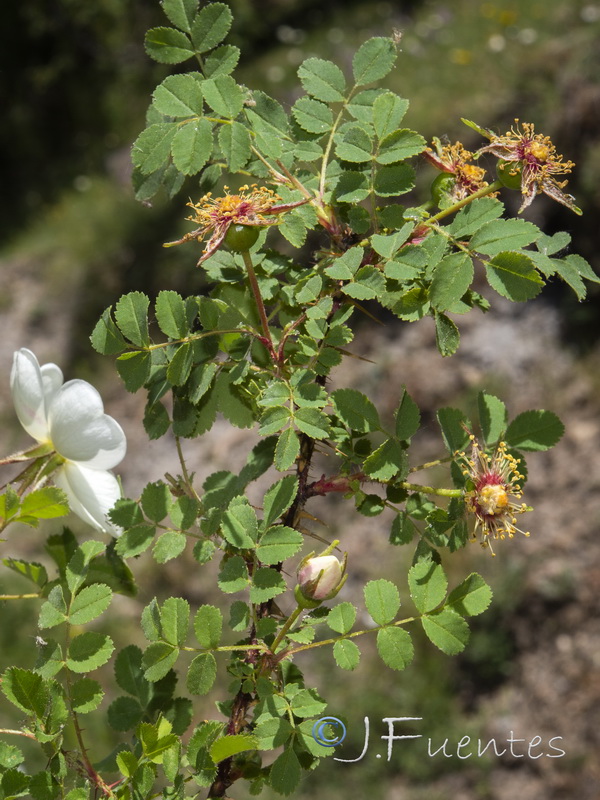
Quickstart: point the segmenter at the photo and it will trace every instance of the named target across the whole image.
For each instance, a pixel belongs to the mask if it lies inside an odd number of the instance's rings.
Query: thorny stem
[[[266,345],[274,361],[278,358],[273,343],[266,313],[260,290],[249,251],[245,250],[242,255],[247,271],[250,284],[258,310]]]

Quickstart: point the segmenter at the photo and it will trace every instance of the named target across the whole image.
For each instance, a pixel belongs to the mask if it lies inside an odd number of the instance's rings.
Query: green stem
[[[275,653],[277,648],[286,634],[297,620],[300,615],[305,609],[303,606],[298,605],[297,607],[288,618],[281,629],[271,646],[271,652]]]
[[[241,253],[246,267],[250,284],[257,307],[263,332],[267,346],[273,359],[276,360],[276,354],[271,336],[266,313],[260,290],[249,251],[246,250]]]
[[[374,632],[389,627],[397,627],[415,621],[418,617],[410,617],[398,621],[390,625],[383,625],[368,629],[357,631],[331,638],[292,648],[281,654],[286,658],[299,652],[325,645],[335,644],[336,642],[357,637],[365,634]]]
[[[39,598],[41,594],[37,593],[27,593],[25,594],[4,595],[0,595],[0,601],[8,600],[27,599]]]
[[[448,462],[453,460],[453,456],[449,456],[442,459],[438,459],[410,468],[409,473],[413,473],[417,472],[434,467],[443,465]]]
[[[444,497],[461,497],[464,492],[460,489],[450,489],[438,488],[405,482],[402,482],[396,485],[402,488],[412,491],[416,491],[422,493],[431,494]]]
[[[486,196],[503,188],[503,184],[499,181],[494,181],[493,183],[464,198],[453,205],[428,218],[422,224],[429,226],[431,223],[450,215],[454,213],[475,200]]]
[[[21,736],[32,739],[37,741],[35,734],[28,731],[0,728],[0,734],[15,735]]]

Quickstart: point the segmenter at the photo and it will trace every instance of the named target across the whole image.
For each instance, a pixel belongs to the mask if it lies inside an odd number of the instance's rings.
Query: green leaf
[[[279,435],[276,446],[274,461],[276,469],[281,472],[286,471],[292,467],[300,452],[300,443],[297,434],[293,428],[288,428]]]
[[[193,116],[201,116],[203,109],[203,100],[201,86],[196,74],[172,75],[167,77],[153,92],[153,104],[160,113],[167,116],[183,118]]]
[[[385,664],[389,667],[396,670],[403,670],[409,665],[413,658],[414,654],[414,650],[410,636],[405,630],[395,627],[381,628],[377,634],[377,648],[380,656]]]
[[[203,82],[202,87],[205,99],[209,106],[217,113],[229,119],[235,119],[242,110],[244,98],[242,90],[231,76],[227,75],[222,75],[208,79]]]
[[[22,501],[19,513],[19,517],[32,517],[37,520],[42,519],[49,519],[64,516],[69,513],[69,508],[66,496],[60,489],[53,487],[47,487],[35,490],[26,495]]]
[[[216,678],[217,670],[217,666],[216,661],[212,653],[206,652],[195,657],[191,663],[186,678],[186,686],[191,695],[204,695],[208,693],[212,687]]]
[[[444,608],[439,611],[422,617],[422,625],[426,634],[433,644],[448,655],[455,655],[463,651],[469,637],[469,629],[467,624],[461,616],[449,608]]]
[[[31,671],[15,667],[11,667],[2,674],[1,689],[7,699],[21,710],[41,718],[45,715],[50,697],[48,685],[41,676]]]
[[[483,391],[478,394],[478,406],[479,420],[484,440],[488,445],[498,441],[506,429],[507,423],[507,412],[506,407],[503,402],[494,396]]]
[[[149,347],[150,341],[148,327],[148,318],[149,298],[141,292],[131,292],[122,296],[116,304],[115,313],[116,322],[124,336],[139,347]]]
[[[221,45],[211,52],[204,62],[204,73],[206,78],[231,74],[237,65],[240,57],[240,49],[232,45]]]
[[[108,708],[107,715],[109,724],[114,730],[121,731],[127,731],[133,729],[142,721],[144,714],[144,710],[136,698],[126,696],[122,696],[115,699]]]
[[[336,154],[342,160],[354,163],[359,163],[370,162],[372,157],[372,139],[362,126],[358,125],[350,125],[344,131],[343,135],[339,140],[336,146]]]
[[[364,248],[356,246],[346,251],[343,255],[338,257],[334,260],[333,264],[325,269],[326,274],[330,277],[337,280],[351,280],[359,268],[363,258],[364,252]]]
[[[164,642],[154,642],[145,649],[142,658],[142,664],[144,668],[144,676],[147,681],[153,683],[164,678],[176,662],[179,655],[179,652],[177,648]]]
[[[248,584],[249,580],[247,567],[245,561],[242,556],[236,555],[222,562],[222,566],[219,575],[218,584],[222,591],[226,593],[234,593],[243,590]]]
[[[175,291],[168,290],[159,292],[155,306],[155,310],[157,322],[162,332],[173,339],[179,339],[185,337],[188,333],[188,325],[185,304],[181,296]]]
[[[356,619],[356,608],[352,603],[345,601],[333,607],[330,611],[327,617],[327,625],[333,630],[341,634],[345,634],[349,632],[353,626]]]
[[[4,742],[0,742],[0,767],[4,769],[12,769],[17,767],[24,761],[24,757],[21,751],[15,745],[11,745]]]
[[[282,516],[285,511],[290,507],[298,491],[298,481],[296,477],[291,474],[282,478],[270,487],[264,496],[263,505],[263,516],[266,527],[270,525]]]
[[[467,419],[460,410],[451,408],[441,408],[437,413],[437,417],[447,449],[452,456],[458,451],[462,450],[468,445],[469,439],[469,435],[464,426],[470,427]]]
[[[212,153],[213,146],[211,122],[205,118],[183,124],[177,131],[172,140],[171,149],[174,164],[179,171],[185,175],[194,175],[199,172],[209,159]]]
[[[391,164],[404,160],[420,153],[425,149],[427,143],[423,137],[414,131],[407,129],[398,129],[389,134],[380,142],[378,153],[376,157],[377,162],[384,165]]]
[[[452,355],[457,351],[460,341],[460,334],[458,328],[454,322],[444,314],[435,312],[436,341],[436,345],[440,353],[444,358]]]
[[[540,234],[539,228],[532,223],[519,219],[497,219],[487,223],[477,230],[471,239],[469,247],[477,252],[494,256],[504,251],[517,250],[530,244],[536,240]]]
[[[210,755],[214,763],[218,763],[239,753],[256,749],[258,745],[258,741],[256,737],[250,734],[236,734],[219,738],[210,746]]]
[[[169,159],[173,139],[178,129],[178,123],[153,123],[141,133],[135,141],[132,148],[132,163],[144,176],[155,172],[164,166]]]
[[[413,523],[405,512],[401,512],[393,520],[389,539],[391,544],[396,545],[402,545],[410,543],[414,537],[416,529]]]
[[[146,516],[155,523],[159,523],[168,515],[171,505],[171,493],[169,487],[163,481],[156,481],[146,485],[141,496],[141,505]]]
[[[137,392],[146,382],[150,376],[151,362],[151,354],[146,351],[137,351],[125,353],[118,357],[116,364],[117,370],[125,385],[127,391],[133,393]]]
[[[261,603],[271,599],[286,590],[285,580],[278,570],[267,567],[260,567],[255,572],[252,578],[252,584],[250,590],[250,601],[253,603]]]
[[[70,694],[73,711],[77,713],[88,713],[96,709],[102,701],[104,694],[103,690],[98,682],[87,677],[84,677],[79,679],[72,684]]]
[[[147,31],[144,44],[147,54],[152,58],[160,63],[173,64],[181,63],[194,55],[194,51],[189,38],[186,34],[173,28],[167,27],[156,27]]]
[[[42,630],[54,627],[66,621],[67,617],[67,609],[62,586],[58,585],[53,587],[48,596],[48,600],[42,605],[39,616],[38,625]]]
[[[430,299],[433,307],[439,311],[443,311],[449,308],[464,295],[473,280],[474,270],[471,258],[464,253],[453,253],[443,258],[435,268],[430,289]]]
[[[97,323],[90,337],[92,347],[98,352],[105,355],[112,355],[122,352],[126,346],[126,342],[117,327],[112,317],[111,313],[112,307],[108,307],[103,313],[100,319]]]
[[[375,194],[382,197],[394,197],[405,193],[414,188],[416,172],[410,164],[401,163],[391,166],[383,166],[378,169],[375,176],[374,187]]]
[[[418,431],[420,424],[420,409],[408,393],[406,389],[404,389],[398,408],[395,414],[395,421],[396,419],[395,430],[396,436],[401,440],[408,440]]]
[[[187,542],[187,537],[182,533],[174,531],[167,531],[159,536],[153,548],[153,555],[156,562],[162,564],[179,556],[185,549]]]
[[[234,500],[230,505],[227,511],[223,514],[222,527],[222,533],[225,539],[232,545],[239,548],[253,548],[256,543],[258,531],[258,526],[256,514],[251,506],[246,502],[237,502]]]
[[[270,784],[273,790],[282,795],[287,796],[291,795],[297,788],[300,782],[301,776],[301,766],[297,756],[293,749],[290,747],[280,754],[271,766],[269,776]]]
[[[335,187],[335,198],[338,202],[355,204],[360,202],[368,197],[370,193],[369,178],[367,173],[351,170],[341,171]],[[344,274],[341,279],[348,279],[351,275]],[[329,270],[335,267],[330,267],[325,270],[326,274],[330,274]]]
[[[472,235],[484,225],[490,221],[496,219],[502,215],[504,211],[504,205],[495,198],[486,197],[475,200],[459,211],[455,218],[446,230],[456,238],[460,238]]]
[[[311,717],[324,711],[327,705],[314,689],[302,689],[294,693],[291,704],[291,708],[294,715],[303,718]]]
[[[564,426],[558,417],[553,412],[542,410],[530,410],[518,415],[509,425],[504,439],[509,446],[520,450],[531,451],[544,451],[555,445],[560,439],[564,433]]]
[[[188,601],[180,597],[169,597],[164,601],[160,613],[162,636],[169,644],[180,647],[184,646],[188,632],[190,609]]]
[[[330,61],[317,58],[309,58],[302,63],[298,70],[298,76],[306,92],[319,100],[326,102],[344,102],[345,78],[339,67]]]
[[[192,41],[197,54],[205,53],[220,44],[227,35],[231,27],[233,16],[229,7],[223,3],[213,2],[201,9],[194,19],[191,31]]]
[[[532,260],[527,256],[521,253],[509,252],[501,252],[490,261],[486,263],[486,269],[487,279],[491,287],[501,295],[515,302],[523,302],[537,296],[545,283],[534,267]]]
[[[408,574],[408,580],[412,599],[419,612],[424,613],[431,611],[441,604],[445,598],[447,589],[447,580],[441,564],[431,561],[422,560],[418,562],[411,567]]]
[[[161,0],[161,7],[171,23],[181,30],[190,32],[192,22],[198,10],[198,0]]]
[[[409,101],[400,97],[392,92],[384,92],[377,97],[373,104],[373,123],[378,138],[381,139],[394,132],[399,126],[408,108]]]
[[[377,625],[385,625],[393,621],[400,607],[400,599],[398,589],[391,581],[384,579],[376,579],[368,582],[364,588],[364,594],[367,610]]]
[[[101,666],[108,661],[114,649],[114,645],[110,637],[96,632],[85,632],[75,637],[70,643],[66,662],[67,668],[73,672],[80,673],[89,672]]]
[[[353,670],[358,666],[360,659],[360,651],[358,647],[353,641],[347,640],[339,640],[334,643],[333,650],[333,655],[338,666],[345,670]]]
[[[365,85],[379,80],[389,73],[393,67],[397,54],[394,42],[389,38],[375,37],[364,42],[353,57],[352,66],[354,79],[357,86]]]
[[[383,481],[387,481],[398,475],[404,476],[408,470],[408,461],[406,451],[401,444],[395,439],[387,439],[374,451],[370,454],[364,462],[363,469],[365,473],[375,480]]]
[[[127,530],[118,540],[116,546],[117,553],[124,558],[132,557],[140,554],[146,550],[150,545],[154,538],[156,530],[154,526],[140,525]]]
[[[382,429],[377,410],[371,401],[362,393],[353,389],[339,389],[332,392],[331,397],[335,411],[342,422],[351,429],[360,433],[365,433]]]
[[[341,290],[347,295],[356,299],[361,300],[374,299],[380,297],[384,294],[386,287],[385,279],[381,271],[375,267],[368,265],[359,269],[354,278],[354,282],[345,285]]]
[[[333,116],[329,107],[321,102],[312,98],[302,97],[296,101],[292,108],[292,113],[296,121],[301,128],[311,133],[324,133],[330,130],[333,124]]]
[[[304,538],[301,533],[291,528],[284,526],[276,526],[269,529],[262,537],[256,551],[259,559],[262,563],[270,565],[279,563],[295,555],[301,548],[304,542]]]
[[[47,572],[44,566],[35,562],[27,562],[19,559],[9,558],[5,558],[1,560],[5,566],[18,574],[27,578],[42,589],[48,581],[48,577]]]
[[[230,372],[222,370],[218,375],[215,382],[215,388],[218,410],[234,425],[239,428],[247,428],[252,426],[255,421],[255,414],[245,397],[234,382],[234,375]]]
[[[304,433],[313,438],[318,439],[326,439],[330,434],[329,417],[319,409],[307,407],[301,407],[295,413],[294,420],[297,428]]]
[[[100,616],[109,606],[112,598],[112,591],[106,584],[96,583],[82,589],[74,598],[70,604],[69,613],[69,620],[72,625],[80,625],[85,624]]]
[[[228,125],[223,125],[219,132],[219,144],[227,161],[228,166],[231,172],[236,172],[242,169],[246,164],[251,154],[251,138],[247,128],[240,123],[235,121]]]
[[[93,540],[88,540],[79,547],[75,549],[66,567],[66,577],[69,590],[74,594],[83,584],[86,579],[91,561],[97,556],[105,550],[105,545],[101,542]]]
[[[220,644],[222,633],[223,618],[220,610],[214,606],[208,605],[203,605],[198,610],[194,618],[194,629],[196,637],[201,647],[208,648],[216,648]]]
[[[478,573],[472,573],[458,586],[448,595],[447,606],[462,616],[474,616],[482,613],[489,607],[492,597],[492,590]]]

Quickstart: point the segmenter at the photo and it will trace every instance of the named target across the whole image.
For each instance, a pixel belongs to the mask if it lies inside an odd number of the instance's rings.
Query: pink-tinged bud
[[[336,595],[345,580],[344,567],[334,555],[324,555],[316,557],[309,558],[298,572],[298,589],[304,599],[319,603]]]

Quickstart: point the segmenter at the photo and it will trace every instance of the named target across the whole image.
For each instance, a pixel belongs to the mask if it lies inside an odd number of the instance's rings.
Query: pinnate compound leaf
[[[61,624],[67,620],[67,606],[64,597],[62,586],[58,585],[53,587],[48,596],[47,600],[41,607],[39,616],[38,625],[42,630],[51,628]]]
[[[519,415],[509,424],[504,439],[509,446],[526,451],[544,451],[554,446],[560,439],[564,433],[564,425],[554,412],[543,410],[530,410]]]
[[[486,197],[475,200],[464,208],[460,210],[452,222],[447,228],[447,231],[457,238],[468,236],[473,234],[491,220],[495,220],[503,214],[504,206],[500,201],[494,198]]]
[[[480,426],[485,442],[490,444],[498,441],[506,429],[507,423],[507,412],[505,404],[496,397],[483,391],[478,394],[478,409]]]
[[[196,52],[201,54],[212,49],[222,42],[229,32],[233,20],[233,16],[229,7],[223,3],[213,2],[203,8],[195,18],[193,22],[191,31],[192,41]]]
[[[344,101],[345,79],[343,73],[339,67],[332,62],[318,58],[309,58],[300,65],[297,73],[306,92],[317,99],[327,103],[332,102],[340,102]]]
[[[243,104],[244,98],[242,90],[231,76],[225,75],[221,75],[216,77],[205,80],[202,85],[203,93],[206,101],[211,108],[217,113],[229,119],[235,119],[243,108]]]
[[[376,480],[387,481],[393,477],[399,475],[404,476],[408,469],[408,461],[406,451],[400,443],[394,439],[387,439],[365,459],[363,467],[365,473]]]
[[[193,175],[199,172],[209,159],[213,150],[212,125],[208,119],[202,118],[187,123],[181,126],[174,135],[171,145],[171,151],[173,162],[178,170],[185,175]]]
[[[101,666],[108,661],[114,649],[113,643],[109,636],[90,631],[78,635],[71,641],[67,655],[66,666],[73,672],[80,673],[89,672]]]
[[[109,606],[112,598],[112,591],[107,585],[99,583],[94,584],[83,588],[73,599],[70,605],[69,612],[69,620],[71,624],[76,625],[85,624],[100,616]]]
[[[188,601],[180,597],[168,597],[163,604],[160,613],[162,636],[166,642],[175,646],[183,646],[187,638],[188,632],[190,613],[190,607]]]
[[[223,562],[219,575],[218,584],[221,590],[226,593],[234,593],[243,590],[248,585],[249,581],[248,571],[246,563],[242,556],[236,555],[229,558]]]
[[[489,607],[492,597],[492,590],[479,574],[472,573],[448,595],[447,606],[462,616],[474,616],[482,613]]]
[[[47,710],[47,705],[50,697],[48,685],[39,674],[16,667],[9,667],[2,676],[1,689],[7,699],[21,710],[39,717],[43,717]]]
[[[167,27],[156,27],[147,31],[145,38],[145,49],[148,55],[160,63],[171,64],[181,63],[194,55],[194,50],[191,42],[188,36],[184,33],[173,28]]]
[[[187,537],[182,533],[175,531],[167,531],[159,536],[153,548],[153,556],[157,563],[163,564],[179,556],[184,551],[187,544]]]
[[[422,617],[422,626],[430,641],[447,655],[455,655],[461,652],[465,647],[469,637],[469,627],[463,618],[450,608],[444,608],[439,611]]]
[[[259,559],[262,563],[270,565],[276,564],[285,560],[295,555],[301,548],[304,542],[304,538],[301,533],[289,527],[280,525],[270,528],[262,537],[256,551]]]
[[[399,129],[389,134],[380,142],[378,154],[376,158],[377,162],[384,165],[392,164],[404,160],[420,153],[425,149],[427,143],[421,135],[409,129]]]
[[[235,499],[229,506],[228,510],[223,514],[222,531],[224,537],[232,546],[240,548],[253,548],[256,543],[258,527],[256,514],[251,506],[246,502],[235,502]]]
[[[384,579],[376,579],[368,582],[364,588],[364,594],[367,611],[378,625],[386,625],[393,621],[400,607],[400,599],[398,589],[391,581]]]
[[[146,680],[152,683],[160,680],[166,676],[177,660],[179,653],[177,648],[164,642],[154,642],[147,647],[143,654],[142,660],[142,664],[144,668],[144,676]]]
[[[217,666],[215,658],[212,653],[208,652],[196,656],[191,663],[186,678],[186,685],[189,692],[194,695],[204,695],[208,693],[212,687],[216,678],[217,670]]]
[[[544,284],[544,280],[535,269],[533,262],[529,257],[522,253],[512,252],[500,252],[490,261],[486,263],[486,271],[487,279],[491,287],[501,295],[515,302],[522,302],[531,299],[539,294]]]
[[[353,670],[358,666],[360,659],[360,651],[357,645],[352,640],[343,639],[335,642],[333,648],[333,655],[338,666],[345,670]]]
[[[240,49],[232,45],[221,45],[211,52],[207,57],[204,63],[204,73],[207,78],[231,74],[237,65],[240,57]]]
[[[252,603],[262,603],[280,594],[286,590],[286,584],[282,575],[275,569],[267,567],[260,567],[255,572],[252,579],[252,585],[250,589],[250,599]]]
[[[496,255],[502,251],[515,250],[525,247],[535,241],[541,235],[538,227],[532,223],[521,219],[497,219],[487,223],[477,230],[470,241],[470,249],[489,255]]]
[[[430,289],[430,298],[432,306],[439,311],[447,310],[463,296],[469,287],[473,279],[474,273],[473,263],[470,257],[464,253],[453,253],[443,258],[435,268]]]
[[[122,352],[126,347],[126,342],[115,323],[111,314],[112,307],[108,307],[103,313],[101,317],[95,326],[90,338],[91,343],[93,348],[98,352],[105,355],[114,355]]]
[[[278,438],[275,450],[275,455],[274,462],[276,469],[282,472],[291,468],[299,454],[300,450],[300,443],[297,434],[293,428],[289,428],[282,432]]]
[[[151,125],[143,131],[134,142],[132,150],[132,161],[134,165],[144,176],[155,172],[163,167],[169,159],[173,139],[178,130],[178,123],[156,123]]]
[[[416,607],[422,614],[431,611],[441,604],[446,596],[447,586],[447,580],[441,564],[431,561],[422,560],[416,563],[409,570],[408,579],[411,596]]]
[[[150,376],[151,362],[151,354],[147,351],[137,351],[125,353],[118,357],[116,364],[117,370],[125,385],[126,390],[131,393],[137,392],[146,382]]]
[[[231,172],[236,172],[242,169],[246,164],[251,154],[251,138],[247,128],[239,122],[234,121],[229,125],[223,125],[219,132],[219,144],[224,154]]]
[[[393,67],[397,54],[395,44],[390,38],[374,37],[363,43],[353,58],[352,65],[354,80],[358,86],[367,84],[379,80],[389,73]]]
[[[396,436],[401,440],[408,440],[418,431],[420,424],[420,409],[408,393],[406,389],[404,389],[395,417],[396,422],[395,429]]]
[[[411,638],[407,631],[397,627],[387,627],[379,630],[377,634],[377,646],[378,652],[384,663],[389,667],[396,670],[403,670],[412,661],[414,654],[414,649]]]
[[[409,101],[400,97],[392,92],[385,92],[377,96],[373,104],[373,122],[378,139],[383,139],[398,128],[408,108]]]
[[[208,648],[215,648],[220,644],[222,633],[223,618],[220,610],[214,606],[208,605],[203,605],[198,610],[194,618],[194,629],[196,637],[201,647]]]

